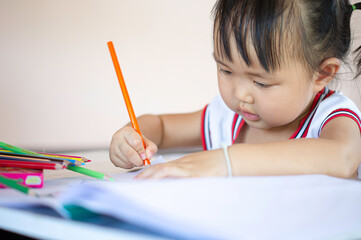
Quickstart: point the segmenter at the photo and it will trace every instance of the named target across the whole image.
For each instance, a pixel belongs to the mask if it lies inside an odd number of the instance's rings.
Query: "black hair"
[[[222,57],[232,61],[230,46],[230,40],[233,36],[236,41],[238,52],[248,66],[252,64],[250,57],[250,48],[254,49],[261,66],[268,72],[278,69],[290,58],[297,58],[312,70],[320,71],[319,67],[323,60],[334,57],[344,61],[350,49],[351,38],[350,23],[353,8],[348,0],[218,0],[213,8],[214,20],[214,41],[215,51]],[[361,74],[361,46],[355,50],[357,66],[357,76]],[[353,5],[361,10],[361,3]]]

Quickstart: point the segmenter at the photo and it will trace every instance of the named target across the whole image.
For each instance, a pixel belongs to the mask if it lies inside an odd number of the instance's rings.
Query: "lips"
[[[239,111],[242,117],[243,117],[248,120],[252,121],[256,121],[260,119],[259,115],[250,113],[244,110],[240,109],[239,110]]]

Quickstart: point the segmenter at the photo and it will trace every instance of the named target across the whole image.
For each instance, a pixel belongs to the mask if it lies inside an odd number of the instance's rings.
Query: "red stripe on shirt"
[[[235,126],[236,123],[239,115],[237,114],[235,114],[234,117],[232,124],[232,138],[233,138]]]
[[[313,119],[314,115],[313,115],[310,120],[306,129],[305,128],[305,132],[302,134],[301,138],[305,138],[307,136],[309,128]],[[321,100],[323,101],[333,94],[335,91],[333,91],[329,90],[329,93]],[[322,92],[323,94],[325,90],[325,87]]]
[[[310,109],[307,115],[301,120],[299,125],[297,129],[290,138],[290,139],[294,139],[300,131],[302,128],[305,122],[308,118],[312,112],[321,96],[323,93],[325,89],[324,89],[318,93],[317,94],[314,99]]]
[[[232,144],[234,144],[234,143],[238,137],[239,134],[241,129],[243,126],[245,122],[245,121],[242,117],[242,119],[237,129],[237,131],[236,135],[234,139],[232,139]],[[232,136],[233,138],[233,134],[232,132]]]
[[[207,150],[206,142],[205,137],[204,127],[205,123],[204,125],[205,119],[205,113],[208,106],[209,105],[206,105],[203,110],[201,120],[201,138],[202,142],[203,150]]]
[[[322,90],[317,93],[313,101],[310,109],[307,115],[301,120],[299,125],[297,129],[292,135],[289,139],[294,139],[298,134],[300,132],[304,125],[306,120],[308,119],[310,115],[313,111],[317,104],[320,98],[324,93],[326,89],[327,88],[323,88]],[[301,137],[305,137],[307,135],[309,128],[310,124],[312,121],[313,115],[305,131]],[[324,100],[333,94],[336,91],[333,91],[329,90],[329,92],[322,101]]]
[[[338,112],[344,112],[346,111],[354,115],[352,115],[347,114],[343,113],[340,113],[335,115],[331,117],[325,122],[321,128],[321,131],[327,123],[333,119],[337,118],[338,117],[347,117],[355,121],[357,124],[359,128],[361,134],[361,127],[360,122],[361,122],[359,117],[356,113],[349,109],[338,109],[334,111],[333,111],[330,115],[334,114]]]
[[[327,99],[328,97],[335,93],[335,91],[331,90],[329,90],[329,92],[325,97],[323,100]]]

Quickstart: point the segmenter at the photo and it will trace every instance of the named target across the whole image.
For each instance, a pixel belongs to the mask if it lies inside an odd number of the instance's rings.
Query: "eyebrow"
[[[244,71],[245,74],[251,76],[262,78],[264,78],[269,75],[266,73],[261,73],[246,71]],[[214,52],[213,53],[213,57],[216,62],[226,67],[231,68],[226,64],[222,61],[222,60],[218,58]]]
[[[225,66],[228,67],[228,65],[227,65],[223,62],[222,61],[222,60],[217,57],[213,51],[213,55],[212,53],[214,59],[216,62]]]

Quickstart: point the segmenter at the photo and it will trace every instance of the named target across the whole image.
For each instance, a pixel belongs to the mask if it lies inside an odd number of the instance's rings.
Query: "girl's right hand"
[[[110,159],[114,165],[123,168],[129,169],[135,167],[139,167],[143,166],[143,162],[146,158],[150,159],[158,150],[157,145],[145,137],[143,135],[144,144],[145,142],[146,149],[144,149],[141,136],[130,126],[128,125],[118,130],[113,136],[110,145],[110,150],[109,155]]]

